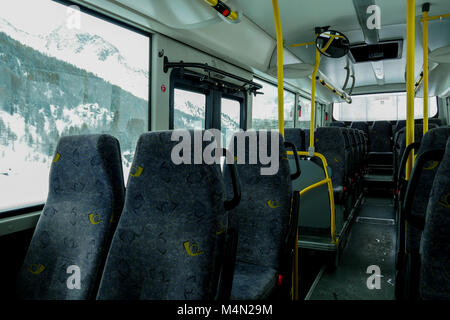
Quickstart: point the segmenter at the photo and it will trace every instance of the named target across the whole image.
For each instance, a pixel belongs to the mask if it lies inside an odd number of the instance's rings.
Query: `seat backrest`
[[[238,159],[237,169],[241,185],[241,200],[238,206],[230,212],[229,224],[238,232],[238,242],[236,260],[248,263],[267,267],[278,270],[282,262],[283,242],[289,231],[289,224],[291,213],[291,204],[292,192],[289,163],[287,159],[282,137],[277,131],[249,131],[235,133],[232,138],[229,149],[234,151],[234,155],[238,156],[236,147],[232,148],[232,143],[236,146],[239,141],[245,141],[245,164],[240,164]],[[278,143],[277,151],[279,160],[279,170],[273,175],[261,175],[261,167],[268,167],[262,164],[259,154],[261,150],[259,145],[262,135],[267,135],[267,150],[262,150],[270,156],[273,143]],[[258,143],[257,164],[250,164],[248,159],[253,153],[248,144],[252,139]],[[228,190],[231,186],[229,170],[225,166],[224,171],[225,182]]]
[[[308,149],[310,145],[310,129],[306,129],[304,130],[305,136],[305,147],[304,151],[308,151]]]
[[[352,149],[352,153],[351,157],[352,167],[354,171],[357,170],[358,151],[355,135],[354,136],[353,130],[348,128],[347,130],[350,143]]]
[[[97,298],[103,300],[133,299],[170,300],[213,299],[217,293],[219,262],[221,255],[221,234],[227,229],[227,218],[224,208],[224,186],[219,164],[206,164],[202,159],[196,165],[194,161],[206,147],[206,142],[202,142],[203,131],[157,131],[143,134],[138,141],[132,169],[128,182],[124,209],[108,255]],[[172,151],[177,156],[181,154],[187,158],[177,165],[181,159],[172,159]],[[180,145],[178,132],[182,135],[184,148],[179,150]],[[177,141],[172,141],[172,134]],[[200,136],[200,142],[196,142]]]
[[[17,289],[18,296],[23,299],[64,300],[83,300],[95,297],[95,292],[113,232],[122,210],[124,199],[124,186],[119,141],[110,135],[83,135],[60,138],[50,172],[49,194],[42,214],[37,225],[18,278]],[[68,281],[73,272],[74,277],[79,277],[80,288],[74,278],[73,287],[69,288]]]
[[[364,133],[362,130],[358,130],[356,131],[359,136],[361,147],[362,145],[362,152],[363,160],[366,157],[367,153],[367,146],[365,138]]]
[[[450,253],[449,249],[450,237],[450,146],[450,137],[446,144],[446,150],[442,161],[436,174],[431,190],[426,213],[425,225],[421,241],[421,263],[420,282],[419,291],[422,299],[431,300],[450,300],[450,279],[448,276],[450,273]]]
[[[418,186],[420,186],[412,198],[411,211],[411,215],[419,217],[425,217],[426,210],[435,175],[439,167],[439,163],[432,162],[425,165],[418,181]],[[450,136],[450,126],[445,127],[440,127],[428,131],[426,135],[422,137],[421,145],[417,153],[418,158],[422,154],[428,151],[437,149],[444,150],[449,136]],[[418,252],[419,247],[421,231],[411,225],[407,229],[407,248],[408,252]],[[406,197],[404,201],[407,201]]]
[[[329,123],[329,126],[332,127],[346,127],[345,122],[334,121],[334,122]]]
[[[352,131],[350,131],[353,136],[353,137],[354,140],[357,153],[356,151],[356,164],[359,168],[361,164],[362,155],[363,151],[362,148],[362,144],[360,140],[359,136],[356,130],[357,129],[349,129]]]
[[[344,139],[344,145],[346,161],[346,177],[350,177],[353,171],[353,148],[350,140],[350,136],[349,129],[347,128],[342,128],[342,132]]]
[[[441,119],[437,118],[429,118],[429,124],[434,124],[438,127],[442,125],[442,123]]]
[[[395,125],[393,130],[393,134],[394,136],[396,132],[397,133],[400,130],[406,127],[406,120],[398,120]]]
[[[369,134],[369,127],[367,123],[368,122],[352,122],[350,128],[355,129],[361,130],[367,134]]]
[[[316,152],[323,154],[327,161],[328,165],[332,170],[332,177],[333,187],[345,186],[344,185],[346,175],[345,160],[346,159],[345,152],[345,139],[341,128],[337,127],[319,127],[315,133],[315,144]]]
[[[392,132],[392,125],[387,121],[375,121],[369,131],[370,148],[370,152],[392,152],[391,142]]]
[[[304,151],[306,150],[305,145],[305,133],[302,129],[298,128],[286,128],[285,131],[284,135],[285,141],[293,143],[298,151]]]
[[[406,148],[406,128],[402,128],[398,133],[398,135],[396,139],[396,143],[398,144],[398,154],[399,160],[397,164],[401,164],[399,163],[404,152]],[[414,142],[416,142],[421,143],[423,136],[423,125],[421,124],[415,124],[414,129]],[[429,124],[429,130],[436,128],[437,128],[437,124]]]

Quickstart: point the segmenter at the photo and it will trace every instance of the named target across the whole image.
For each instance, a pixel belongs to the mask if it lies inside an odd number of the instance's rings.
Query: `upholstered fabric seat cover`
[[[350,129],[350,132],[353,137],[353,140],[355,144],[356,152],[356,160],[355,158],[356,163],[356,167],[359,171],[360,166],[361,167],[363,152],[363,147],[358,134],[356,130],[354,129]]]
[[[345,128],[342,128],[341,132],[342,132],[344,140],[345,159],[345,177],[349,177],[352,175],[353,171],[353,149],[350,140],[349,133],[349,129]]]
[[[97,298],[109,300],[193,300],[214,299],[217,289],[221,238],[227,227],[227,219],[224,209],[224,185],[219,165],[192,164],[195,156],[194,135],[199,134],[189,130],[191,152],[191,164],[174,164],[170,154],[179,141],[171,141],[172,131],[160,131],[142,134],[138,142],[128,183],[124,209],[112,242],[103,274]],[[201,152],[209,142],[201,145]]]
[[[375,121],[369,131],[369,135],[370,145],[369,152],[392,152],[391,145],[392,129],[392,125],[387,121]]]
[[[367,123],[368,122],[352,122],[350,128],[360,130],[367,134],[369,134],[369,127]]]
[[[361,152],[362,158],[362,160],[365,160],[367,157],[367,146],[364,134],[365,133],[361,130],[357,129],[356,131],[359,136],[360,141],[362,149],[362,154]]]
[[[439,163],[430,162],[425,165],[419,180],[419,187],[414,195],[411,210],[411,214],[420,217],[425,217],[428,201],[435,176],[436,173],[439,167]],[[421,145],[418,152],[418,156],[429,150],[440,149],[444,150],[446,145],[447,140],[450,135],[450,126],[445,127],[441,127],[430,130],[427,133],[422,139]],[[418,252],[419,248],[421,234],[422,232],[413,226],[409,224],[407,228],[407,248],[408,252]]]
[[[346,127],[345,122],[340,122],[337,121],[329,123],[329,126],[332,127]]]
[[[276,284],[277,271],[269,267],[247,263],[239,260],[236,264],[235,269],[232,296],[231,298],[235,300],[245,300],[249,299],[256,300],[266,299],[270,294]]]
[[[404,127],[397,132],[394,142],[395,144],[394,152],[396,152],[394,159],[394,164],[397,171],[406,148],[406,128]],[[423,124],[415,124],[414,129],[414,142],[421,143],[423,136]],[[430,123],[429,126],[429,130],[437,128],[437,125]]]
[[[299,128],[287,128],[285,129],[285,133],[284,135],[285,141],[293,143],[298,151],[302,151],[306,150],[305,147],[305,134],[303,130]]]
[[[421,277],[419,289],[422,299],[433,300],[441,299],[444,300],[450,300],[450,253],[449,249],[450,239],[450,148],[450,138],[447,141],[445,154],[437,172],[433,184],[427,208],[425,225],[421,241]]]
[[[240,204],[230,212],[230,224],[238,233],[238,243],[235,270],[232,291],[232,299],[257,299],[266,298],[274,288],[276,274],[279,270],[281,264],[284,239],[287,235],[291,211],[291,204],[292,190],[290,176],[290,169],[283,144],[284,140],[277,132],[273,132],[274,138],[278,142],[279,170],[273,175],[261,175],[260,169],[268,166],[262,165],[258,154],[256,164],[249,164],[250,149],[248,145],[249,138],[241,137],[250,134],[256,135],[256,141],[260,141],[262,135],[267,135],[267,149],[269,155],[272,143],[269,131],[247,131],[234,134],[229,147],[238,141],[245,138],[245,152],[246,164],[237,164],[237,170],[240,178],[242,194]],[[227,189],[231,188],[229,169],[225,166],[224,175]]]
[[[356,143],[355,135],[353,134],[353,130],[349,128],[347,128],[347,133],[349,140],[350,146],[352,151],[351,154],[351,160],[353,173],[356,173],[358,170],[358,149]]]
[[[395,125],[393,129],[393,133],[395,136],[395,132],[396,133],[402,129],[406,127],[406,120],[398,120]]]
[[[442,123],[441,119],[435,118],[431,118],[427,121],[429,121],[429,124],[434,124],[438,127],[442,125]]]
[[[344,186],[345,172],[345,141],[341,128],[335,127],[321,127],[316,130],[315,137],[315,141],[316,151],[324,155],[327,161],[328,165],[332,170],[332,179],[333,187],[340,187]]]
[[[108,135],[94,135],[90,136],[74,136],[61,138],[57,146],[56,153],[51,167],[49,193],[43,212],[38,223],[18,278],[17,291],[19,297],[25,299],[87,299],[95,297],[95,292],[107,252],[112,233],[122,210],[124,198],[124,188],[120,149],[117,139]],[[70,266],[76,266],[80,272],[80,288],[69,288],[67,281],[74,271]]]

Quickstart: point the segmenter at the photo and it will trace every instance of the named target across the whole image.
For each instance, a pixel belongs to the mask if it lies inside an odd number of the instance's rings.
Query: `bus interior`
[[[2,0],[0,14],[0,254],[0,300],[240,300],[293,301],[306,300],[450,300],[450,4],[449,0],[319,0],[311,1],[271,0],[166,0]]]

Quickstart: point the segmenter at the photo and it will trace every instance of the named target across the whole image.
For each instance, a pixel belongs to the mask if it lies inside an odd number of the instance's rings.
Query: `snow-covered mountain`
[[[61,25],[47,35],[37,35],[18,29],[6,20],[0,17],[0,32],[4,32],[12,38],[40,52],[66,62],[93,73],[111,83],[116,85],[138,97],[148,99],[148,84],[149,72],[137,66],[133,65],[133,61],[128,61],[121,53],[118,48],[98,35],[92,34],[75,29],[68,29],[66,25]]]

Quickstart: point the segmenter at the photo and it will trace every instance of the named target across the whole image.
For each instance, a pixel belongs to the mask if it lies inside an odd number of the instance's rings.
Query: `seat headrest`
[[[450,135],[450,126],[446,126],[444,127],[440,127],[429,130],[422,139],[420,149],[419,147],[418,155],[433,149],[445,149],[447,141]]]
[[[77,194],[82,195],[92,195],[105,192],[103,190],[116,190],[121,187],[119,181],[123,181],[123,175],[121,163],[121,154],[118,140],[110,135],[103,134],[101,135],[83,135],[62,137],[58,143],[50,172],[50,180],[49,197],[60,197],[69,194],[73,197]]]
[[[285,136],[285,141],[293,143],[297,149],[297,151],[305,150],[305,145],[304,147],[305,141],[304,142],[305,134],[302,129],[298,128],[286,128],[284,138]]]

